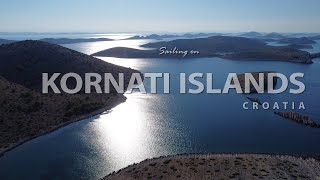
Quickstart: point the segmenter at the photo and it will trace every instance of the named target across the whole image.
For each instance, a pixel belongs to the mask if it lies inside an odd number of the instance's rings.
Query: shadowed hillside
[[[78,74],[84,77],[84,73],[93,72],[102,74],[107,72],[112,73],[117,77],[119,72],[127,73],[126,80],[134,70],[111,64],[104,61],[61,46],[39,41],[34,41],[28,40],[4,45],[0,46],[0,75],[4,77],[8,80],[22,85],[28,88],[40,91],[42,87],[42,73],[45,72],[51,74],[58,72],[62,74],[73,72]]]
[[[96,93],[86,94],[82,91],[73,95],[63,93],[59,94],[50,93],[46,94],[41,94],[42,80],[41,72],[47,72],[52,73],[56,72],[65,73],[74,72],[83,76],[85,72],[108,73],[112,73],[116,78],[119,73],[125,73],[125,86],[127,86],[131,74],[138,71],[114,65],[84,54],[60,46],[38,41],[23,41],[0,46],[0,90],[1,94],[0,99],[0,153],[36,136],[46,133],[69,123],[89,117],[110,109],[116,105],[125,101],[125,97],[121,94],[115,92],[99,94]],[[74,85],[72,82],[67,84],[69,88]],[[59,81],[56,81],[57,86],[59,87]]]

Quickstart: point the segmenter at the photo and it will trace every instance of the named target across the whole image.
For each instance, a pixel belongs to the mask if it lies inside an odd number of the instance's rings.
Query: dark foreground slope
[[[126,81],[130,77],[130,73],[135,72],[134,70],[111,64],[104,61],[61,46],[39,41],[34,41],[28,40],[4,45],[0,46],[0,75],[8,80],[22,85],[28,88],[41,91],[42,87],[42,73],[47,73],[52,74],[57,72],[63,74],[73,72],[78,74],[84,77],[84,73],[93,72],[102,74],[107,72],[112,73],[117,77],[119,72],[126,73]],[[58,87],[60,83],[56,83]]]
[[[13,147],[30,139],[53,130],[67,124],[102,112],[111,108],[120,103],[125,101],[125,97],[121,94],[115,92],[99,94],[96,93],[86,94],[82,91],[73,95],[63,93],[59,94],[50,93],[46,94],[41,93],[42,79],[41,73],[46,72],[50,73],[57,72],[63,73],[75,72],[82,76],[87,72],[106,73],[112,73],[116,78],[119,73],[125,73],[125,84],[127,85],[131,74],[138,71],[114,65],[92,57],[60,46],[38,41],[23,41],[6,45],[0,46],[0,124],[0,154]],[[67,86],[71,88],[74,84],[71,81]],[[59,87],[59,80],[56,85]]]
[[[167,51],[176,48],[182,51],[199,51],[200,54],[189,55],[185,56],[186,58],[201,57],[219,57],[227,59],[242,60],[271,60],[286,61],[300,63],[311,63],[312,56],[307,52],[290,47],[271,46],[260,40],[240,37],[220,36],[213,36],[208,38],[188,39],[181,39],[165,42],[156,42],[143,45],[143,47],[154,48],[154,50],[140,50],[121,47],[109,49],[95,53],[94,56],[107,56],[125,58],[159,58],[163,57],[176,58],[182,58],[181,54],[165,54],[167,55],[160,54],[160,48],[165,47]]]
[[[316,159],[310,158],[303,158],[287,156],[246,154],[236,154],[232,155],[226,154],[206,154],[202,155],[182,155],[163,157],[154,159],[146,160],[140,163],[129,166],[116,173],[111,174],[103,179],[118,180],[149,179],[164,179],[173,180],[177,179],[200,180],[223,179],[315,179],[319,179],[320,175],[320,164]]]

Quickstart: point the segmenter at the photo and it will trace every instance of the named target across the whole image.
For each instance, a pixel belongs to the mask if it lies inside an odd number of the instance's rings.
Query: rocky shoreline
[[[291,120],[302,125],[308,126],[314,128],[320,128],[320,124],[317,123],[310,117],[302,115],[296,112],[274,112],[274,114]],[[258,83],[259,79],[259,73],[264,73],[264,78],[265,86],[263,87],[267,88],[266,84],[266,80],[265,77],[270,73],[275,73],[277,72],[267,71],[265,72],[253,72],[251,73]],[[243,92],[244,92],[245,88],[245,81],[244,74],[241,74],[237,75],[239,82]],[[262,103],[259,98],[246,96],[246,98],[252,102],[255,102],[259,104],[261,107]],[[253,86],[251,84],[250,87],[250,92],[246,94],[252,94],[257,93]],[[277,79],[274,79],[273,84],[274,82],[273,86],[275,86],[277,82]]]
[[[0,45],[0,90],[1,94],[0,99],[0,114],[2,118],[0,120],[0,155],[28,141],[37,137],[51,132],[59,128],[74,122],[94,116],[112,108],[125,101],[124,95],[115,91],[112,87],[109,93],[94,93],[86,94],[83,86],[81,91],[75,94],[47,92],[49,93],[42,93],[42,73],[46,71],[49,75],[57,72],[64,74],[71,72],[78,74],[83,78],[87,72],[95,72],[101,75],[105,73],[111,73],[114,77],[118,77],[119,73],[124,73],[124,85],[126,90],[132,73],[140,73],[138,71],[108,63],[104,61],[64,47],[40,41],[35,41],[27,40],[4,45]],[[75,81],[68,81],[67,87],[75,87]],[[56,88],[61,89],[59,82]],[[60,80],[58,77],[56,81]]]
[[[293,120],[293,121],[303,125],[315,128],[320,128],[320,124],[317,123],[310,117],[302,115],[296,112],[273,112],[276,114],[283,117],[288,119]]]
[[[0,148],[0,157],[4,156],[5,154],[6,153],[19,146],[38,137],[48,134],[61,128],[73,123],[87,119],[101,114],[109,110],[126,101],[126,97],[122,95],[122,97],[119,96],[119,98],[113,102],[110,103],[114,105],[110,107],[110,106],[102,108],[99,109],[93,112],[83,115],[82,115],[71,120],[60,124],[50,128],[36,135],[22,139],[15,143],[10,144],[8,147],[4,148]]]
[[[260,105],[262,105],[262,102],[257,98],[250,97],[246,97],[247,99],[253,102],[255,102],[259,104]]]
[[[302,115],[296,112],[290,112],[286,111],[288,112],[272,112],[277,115],[293,121],[302,125],[307,126],[314,128],[320,128],[320,124],[316,123],[312,118],[308,116]],[[245,97],[250,101],[258,103],[260,105],[262,105],[261,101],[257,98],[251,97]]]
[[[282,179],[320,179],[320,164],[317,159],[309,157],[297,157],[285,155],[248,154],[185,154],[183,155],[167,156],[145,160],[137,164],[134,164],[127,167],[116,172],[114,172],[103,178],[104,180],[113,179],[119,180],[130,179]]]

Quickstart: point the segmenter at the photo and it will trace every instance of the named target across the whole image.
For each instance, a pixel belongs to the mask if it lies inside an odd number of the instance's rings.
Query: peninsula
[[[227,179],[319,179],[320,175],[320,165],[319,161],[313,158],[306,158],[283,155],[269,155],[247,154],[188,154],[186,155],[179,155],[148,159],[140,163],[131,165],[117,172],[115,172],[105,177],[104,180],[120,180],[143,179],[188,179],[192,180]]]

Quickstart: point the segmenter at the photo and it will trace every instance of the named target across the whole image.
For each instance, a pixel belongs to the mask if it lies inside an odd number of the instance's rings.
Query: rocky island
[[[316,128],[320,128],[320,124],[316,123],[311,117],[302,115],[296,112],[273,112],[276,114],[283,117],[291,120],[300,124],[311,127]]]
[[[56,94],[50,91],[47,95],[42,93],[42,73],[45,72],[51,74],[55,72],[65,73],[74,72],[82,76],[87,72],[104,73],[112,73],[114,77],[118,77],[118,73],[124,73],[125,77],[125,86],[127,86],[132,73],[139,72],[135,70],[111,64],[93,57],[56,45],[40,41],[22,41],[0,46],[0,89],[1,93],[0,100],[0,154],[1,154],[22,143],[40,135],[44,134],[70,123],[92,116],[96,115],[110,109],[119,103],[124,102],[126,98],[121,94],[116,93],[115,89],[111,89],[111,93],[104,93],[100,94],[96,93],[86,94],[82,91],[76,94],[65,94],[67,93]],[[74,87],[74,81],[67,81],[67,87]],[[57,83],[59,90],[61,84]]]
[[[302,125],[308,126],[314,128],[320,128],[320,124],[316,123],[311,117],[302,115],[296,112],[274,112],[274,114],[278,115],[287,119],[289,119],[293,121]],[[270,71],[267,71],[263,72],[251,72],[252,75],[254,79],[258,82],[259,82],[259,73],[263,73],[264,81],[265,85],[264,86],[266,90],[267,88],[267,82],[266,78],[268,74],[273,73],[277,73],[275,72]],[[237,75],[242,91],[245,92],[245,74],[240,74],[238,75]],[[261,106],[263,104],[259,98],[247,96],[246,98],[252,102],[254,102]],[[254,85],[250,84],[250,92],[246,94],[253,94],[257,93],[257,92],[253,86]],[[273,82],[274,83],[273,86],[275,87],[277,83],[277,78],[275,78]]]

